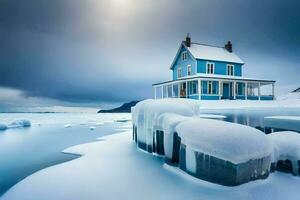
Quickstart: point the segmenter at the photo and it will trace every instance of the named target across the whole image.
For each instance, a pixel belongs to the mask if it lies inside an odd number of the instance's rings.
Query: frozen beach
[[[126,123],[114,121],[121,120],[130,119],[130,114],[108,114],[74,113],[0,113],[0,122],[8,125],[8,129],[0,131],[0,196],[11,187],[18,182],[35,172],[47,167],[77,158],[79,156],[75,155],[60,153],[66,148],[83,143],[95,141],[97,137],[115,133],[123,130]],[[27,119],[31,121],[31,127],[27,127],[15,126],[21,123],[14,123],[14,126],[9,125],[18,120]],[[95,128],[92,131],[91,127]]]
[[[153,156],[137,149],[135,145],[131,140],[131,131],[127,131],[122,133],[104,137],[99,141],[76,146],[64,150],[64,152],[79,154],[84,155],[77,159],[45,169],[34,174],[20,182],[6,193],[2,198],[4,200],[13,200],[17,199],[22,200],[45,200],[62,199],[66,200],[97,199],[176,199],[286,199],[298,199],[299,195],[300,179],[291,175],[276,172],[270,175],[269,179],[256,181],[235,187],[227,187],[214,184],[194,178],[186,174],[177,168],[172,167],[165,165],[161,157]]]

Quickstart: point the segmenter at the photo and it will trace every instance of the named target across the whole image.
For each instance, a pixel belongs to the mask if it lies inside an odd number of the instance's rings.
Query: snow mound
[[[7,129],[7,125],[5,124],[0,124],[0,131],[6,130]]]
[[[92,126],[91,125],[90,130],[95,130],[95,128],[96,127]]]
[[[192,118],[178,124],[175,128],[182,140],[181,142],[193,150],[207,154],[221,159],[230,161],[236,164],[246,162],[252,159],[262,158],[271,155],[272,151],[272,146],[266,135],[262,132],[254,128],[248,126],[216,120],[207,119]]]
[[[31,126],[31,122],[28,120],[17,120],[8,125],[9,128],[14,128],[25,127],[29,127]]]
[[[273,151],[272,162],[275,162],[279,160],[287,160],[285,159],[292,160],[300,160],[300,134],[296,132],[290,131],[282,131],[280,132],[275,132],[268,135],[268,137],[272,143],[273,145]]]

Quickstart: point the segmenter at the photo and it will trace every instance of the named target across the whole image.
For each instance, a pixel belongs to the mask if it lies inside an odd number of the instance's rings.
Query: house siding
[[[196,61],[192,56],[186,49],[183,45],[182,45],[179,52],[178,56],[177,56],[172,69],[173,80],[177,80],[178,79],[178,75],[177,73],[178,67],[181,67],[182,71],[182,77],[188,76],[187,75],[187,66],[191,65],[191,75],[197,74],[196,73],[196,66],[197,62]],[[187,55],[187,59],[183,61],[182,58],[182,54],[185,50],[186,51],[189,53]]]
[[[207,62],[210,62],[215,64],[215,74],[223,75],[227,75],[227,64],[231,64],[234,65],[234,76],[242,76],[242,64],[231,63],[227,62],[214,61],[202,60],[197,60],[197,73],[206,73],[206,66]]]
[[[202,81],[202,94],[205,95],[217,95],[219,92],[219,88],[218,81],[211,81],[212,83],[213,89],[213,93],[211,94],[208,93],[208,82],[210,81]]]

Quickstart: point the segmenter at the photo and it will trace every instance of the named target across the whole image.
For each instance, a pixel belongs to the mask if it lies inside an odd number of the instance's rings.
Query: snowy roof
[[[203,44],[195,43],[191,43],[191,46],[189,47],[185,46],[189,51],[195,59],[211,60],[216,61],[222,61],[234,63],[244,64],[244,62],[233,52],[230,53],[229,51],[224,48],[226,47],[220,47]]]
[[[238,124],[226,122],[218,120],[196,118],[192,118],[183,122],[176,126],[176,130],[182,140],[182,143],[187,145],[189,148],[221,159],[230,161],[233,163],[241,163],[246,162],[251,159],[262,158],[271,155],[272,149],[272,145],[264,133],[254,128]]]

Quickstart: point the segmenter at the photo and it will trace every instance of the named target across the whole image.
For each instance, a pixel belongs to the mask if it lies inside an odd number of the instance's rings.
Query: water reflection
[[[262,129],[263,127],[264,129],[264,117],[269,116],[300,116],[300,109],[298,108],[282,108],[278,109],[270,108],[261,108],[259,109],[205,109],[201,110],[201,113],[206,114],[212,114],[223,115],[227,117],[223,120],[225,121],[237,123],[254,127]]]

